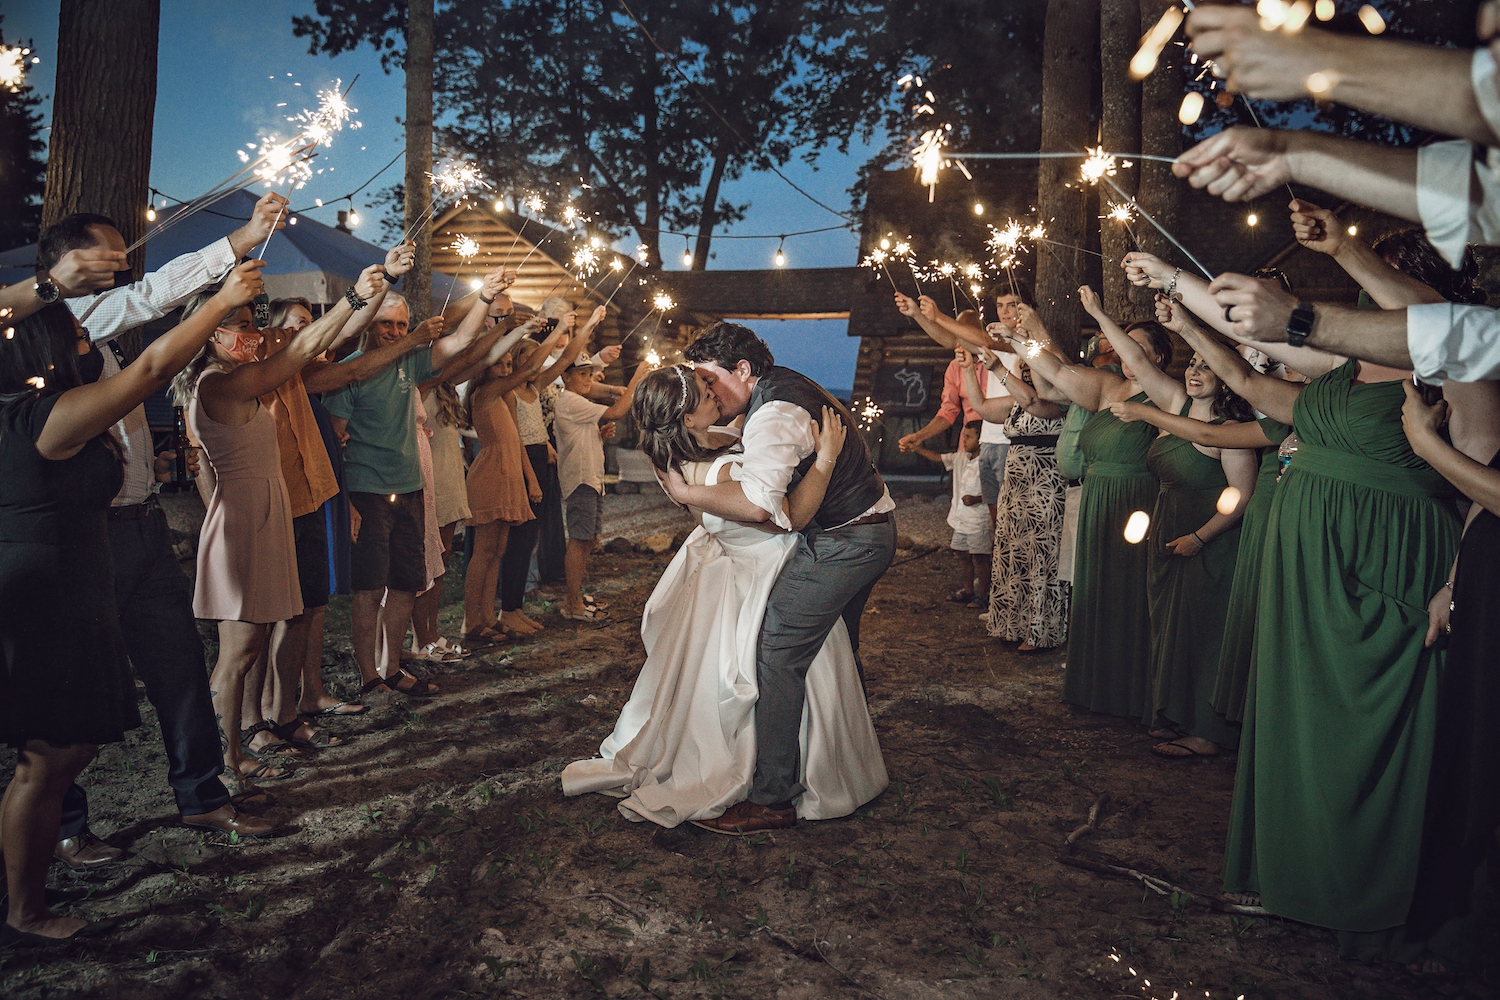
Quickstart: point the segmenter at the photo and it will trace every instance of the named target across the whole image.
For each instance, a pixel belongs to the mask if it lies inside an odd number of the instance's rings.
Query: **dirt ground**
[[[549,627],[501,663],[500,651],[444,670],[441,696],[421,702],[398,697],[334,728],[354,741],[303,766],[294,779],[270,784],[287,835],[271,842],[231,843],[177,827],[153,713],[125,744],[107,747],[87,773],[95,832],[131,853],[123,864],[83,875],[54,866],[51,884],[95,889],[78,912],[125,922],[112,937],[51,956],[0,955],[0,996],[145,998],[576,997],[1193,998],[1500,997],[1500,947],[1491,947],[1489,968],[1437,979],[1339,961],[1332,933],[1279,920],[1214,910],[1234,769],[1233,758],[1160,761],[1137,725],[1073,710],[1059,700],[1061,652],[1026,656],[984,636],[975,612],[947,603],[949,557],[919,544],[902,552],[873,595],[862,635],[870,704],[893,786],[856,816],[748,839],[629,823],[605,797],[563,798],[557,775],[570,760],[594,755],[627,697],[642,658],[638,612],[671,555],[598,555],[592,577],[616,616],[598,627],[562,622],[549,600],[532,609]],[[346,634],[347,598],[331,608],[327,668],[335,692],[357,691]],[[1111,877],[1061,863],[1064,856],[1140,870],[1184,891],[1160,895],[1133,878]],[[924,525],[927,545],[940,534],[943,503],[902,500],[903,532]],[[1095,830],[1069,850],[1064,843],[1106,793]],[[445,631],[457,631],[457,573],[448,583]],[[0,780],[7,780],[14,755],[4,752]]]

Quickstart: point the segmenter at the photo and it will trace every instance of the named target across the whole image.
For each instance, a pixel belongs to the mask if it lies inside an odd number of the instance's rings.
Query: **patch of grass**
[[[999,777],[990,776],[982,779],[985,787],[984,796],[997,808],[1003,810],[1012,810],[1020,779],[1016,778],[1004,783]]]

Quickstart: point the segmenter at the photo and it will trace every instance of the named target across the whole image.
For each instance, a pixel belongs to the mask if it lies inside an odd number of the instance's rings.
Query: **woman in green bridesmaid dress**
[[[1429,597],[1443,584],[1456,551],[1460,529],[1449,484],[1411,450],[1400,425],[1405,373],[1350,361],[1310,382],[1296,401],[1293,421],[1301,444],[1275,493],[1266,531],[1254,649],[1223,882],[1231,894],[1259,894],[1261,905],[1278,916],[1359,934],[1395,929],[1404,922],[1415,885],[1443,650],[1424,648]],[[1340,943],[1346,954],[1364,943],[1344,934]]]
[[[1112,410],[1124,421],[1145,421],[1166,432],[1205,447],[1220,448],[1261,449],[1262,455],[1253,493],[1245,505],[1240,528],[1239,552],[1229,593],[1216,671],[1211,685],[1210,706],[1230,723],[1241,723],[1253,641],[1261,557],[1266,521],[1280,472],[1278,449],[1291,430],[1290,425],[1268,415],[1242,423],[1207,423],[1131,403],[1119,403]],[[1157,303],[1158,319],[1170,330],[1178,333],[1209,365],[1230,390],[1260,411],[1274,411],[1289,419],[1300,384],[1259,373],[1237,352],[1205,333],[1184,309],[1159,296]]]
[[[1142,402],[1146,399],[1129,365],[1120,372],[1066,364],[1051,350],[1033,351],[1024,336],[1013,341],[1031,365],[1039,394],[1095,412],[1078,439],[1088,463],[1081,495],[1063,696],[1067,702],[1098,712],[1145,720],[1152,711],[1149,611],[1145,584],[1149,553],[1142,545],[1125,542],[1125,525],[1134,511],[1150,511],[1159,487],[1146,465],[1146,454],[1156,433],[1147,425],[1121,423],[1108,409],[1112,403],[1126,399]],[[1171,337],[1157,323],[1138,323],[1125,331],[1158,366],[1170,363]]]
[[[1150,558],[1147,581],[1150,614],[1153,697],[1148,725],[1166,740],[1152,750],[1165,757],[1211,756],[1238,743],[1238,731],[1210,708],[1209,700],[1217,673],[1221,641],[1239,546],[1241,516],[1255,488],[1256,453],[1252,450],[1208,448],[1165,433],[1150,443],[1146,464],[1160,483],[1146,547]],[[1189,424],[1248,422],[1254,417],[1248,405],[1217,377],[1201,355],[1195,353],[1181,381],[1156,368],[1139,346],[1104,315],[1095,296],[1083,296],[1083,303],[1160,411],[1186,418]],[[1232,485],[1236,492],[1225,505],[1225,488]]]

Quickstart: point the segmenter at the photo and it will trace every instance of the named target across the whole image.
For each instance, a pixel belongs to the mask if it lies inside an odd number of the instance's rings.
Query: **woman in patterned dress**
[[[985,419],[1004,423],[1004,431],[1011,442],[997,511],[988,634],[1006,641],[1019,641],[1018,652],[1052,649],[1066,641],[1071,585],[1058,579],[1058,560],[1067,484],[1057,467],[1056,442],[1062,426],[1062,409],[1055,404],[1041,399],[1032,387],[1030,368],[1023,363],[1019,375],[1007,373],[1000,381],[1016,401],[1008,407],[999,398],[986,400],[966,351],[957,350],[965,375],[965,391],[971,405]]]

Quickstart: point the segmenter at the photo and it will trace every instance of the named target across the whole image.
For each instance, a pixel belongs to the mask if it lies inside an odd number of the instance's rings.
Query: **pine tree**
[[[39,109],[42,100],[27,83],[15,90],[0,87],[0,250],[21,246],[35,241],[38,234],[44,188],[46,143],[42,138],[43,121]],[[4,32],[0,30],[0,45],[5,45]]]

